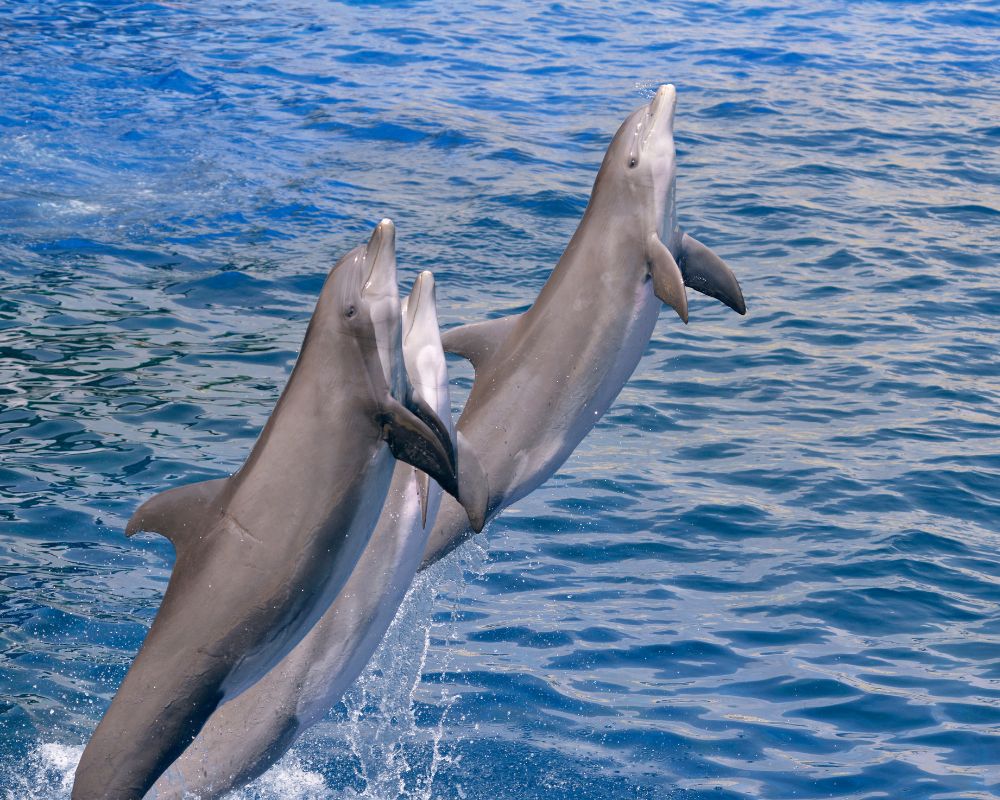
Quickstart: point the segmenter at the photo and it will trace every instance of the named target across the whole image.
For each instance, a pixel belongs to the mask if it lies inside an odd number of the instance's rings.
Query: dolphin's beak
[[[416,279],[406,304],[404,315],[407,322],[403,335],[405,339],[414,328],[419,328],[425,325],[437,325],[436,312],[435,284],[432,272],[425,270],[420,273]]]
[[[361,288],[363,295],[383,296],[397,291],[396,261],[395,254],[395,228],[393,222],[386,218],[377,225],[370,238],[366,250],[366,260],[370,266]]]
[[[404,337],[415,327],[437,326],[434,280],[433,275],[430,271],[423,271],[418,275],[407,301],[407,324]],[[449,454],[454,465],[454,446],[448,428],[437,415],[418,394],[411,392],[406,403],[407,407],[428,425],[438,436],[442,445]]]
[[[673,130],[674,118],[676,107],[676,90],[673,84],[664,84],[659,87],[649,106],[651,115],[653,119],[653,129],[659,132]]]
[[[320,296],[328,295],[332,290],[333,283],[332,278],[336,274],[339,280],[343,280],[345,284],[360,289],[365,275],[368,270],[366,263],[366,246],[362,245],[354,248],[334,264],[330,270]]]

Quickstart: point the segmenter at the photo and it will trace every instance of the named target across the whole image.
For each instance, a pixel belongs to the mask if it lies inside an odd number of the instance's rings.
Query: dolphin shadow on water
[[[246,785],[274,765],[308,727],[322,720],[366,666],[386,632],[415,575],[440,503],[441,490],[413,467],[399,461],[393,474],[392,484],[374,533],[345,587],[321,619],[291,653],[255,685],[217,709],[192,744],[160,778],[147,797],[151,800],[181,800],[187,795],[209,800]],[[417,396],[434,410],[452,433],[447,369],[437,321],[432,273],[422,272],[403,308],[403,348],[406,370]],[[459,484],[484,491],[480,503],[485,507],[486,492],[475,455],[466,450],[464,439],[458,438]]]
[[[347,583],[374,530],[399,459],[423,471],[469,507],[470,524],[482,527],[487,491],[482,487],[459,486],[453,441],[446,426],[409,383],[403,363],[393,224],[383,219],[367,244],[350,252],[330,272],[310,322],[297,363],[276,406],[244,465],[232,477],[171,489],[142,504],[129,522],[127,535],[143,530],[161,533],[174,543],[177,558],[163,601],[141,649],[86,748],[75,775],[72,800],[139,800],[187,746],[220,704],[239,695],[277,665],[313,627]]]
[[[662,302],[672,307],[685,323],[689,320],[685,286],[718,299],[741,315],[747,311],[738,281],[722,260],[709,248],[679,229],[675,204],[675,151],[673,130],[677,93],[672,85],[661,85],[649,103],[633,112],[619,128],[606,152],[581,223],[531,308],[524,313],[453,328],[442,336],[445,349],[472,361],[476,379],[456,427],[479,455],[490,491],[487,519],[533,491],[554,473],[607,410],[636,367],[654,329]],[[444,556],[473,533],[460,506],[445,497],[424,555],[423,568]]]

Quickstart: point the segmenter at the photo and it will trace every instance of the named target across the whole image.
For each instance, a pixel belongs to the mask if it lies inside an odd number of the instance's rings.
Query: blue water
[[[1000,796],[1000,16],[994,3],[697,2],[570,4],[247,2],[218,3],[3,2],[0,15],[0,798],[66,798],[75,760],[142,640],[170,573],[171,546],[154,536],[126,542],[122,526],[139,501],[163,487],[225,474],[241,463],[286,380],[325,271],[384,215],[395,219],[404,285],[422,268],[436,271],[441,317],[447,325],[530,304],[575,228],[610,134],[663,81],[678,85],[679,214],[683,225],[724,256],[739,276],[751,311],[745,319],[694,293],[689,327],[664,312],[645,357],[613,408],[557,475],[452,558],[420,578],[372,667],[327,721],[243,797],[504,799],[983,798]],[[467,392],[472,371],[454,362],[458,399]]]

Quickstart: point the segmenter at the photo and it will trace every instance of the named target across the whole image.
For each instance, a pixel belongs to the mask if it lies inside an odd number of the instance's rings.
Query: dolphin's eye
[[[637,161],[634,157],[629,160],[629,165],[628,163],[629,168],[633,168],[637,165]]]
[[[352,318],[356,316],[357,310],[354,305],[349,305],[345,311],[345,316],[348,318]]]

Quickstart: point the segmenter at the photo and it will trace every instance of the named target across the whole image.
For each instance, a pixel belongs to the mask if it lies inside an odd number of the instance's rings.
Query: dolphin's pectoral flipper
[[[458,480],[460,501],[469,514],[470,524],[477,533],[481,531],[485,525],[490,493],[487,476],[478,457],[471,444],[460,431],[456,432]]]
[[[427,473],[447,492],[459,500],[456,470],[452,454],[447,451],[434,430],[415,414],[389,395],[384,401],[380,413],[384,439],[395,457]]]
[[[734,274],[718,255],[709,248],[685,232],[681,240],[681,250],[679,265],[685,285],[701,293],[716,298],[741,315],[746,314],[746,305],[738,282]]]
[[[453,470],[456,462],[454,444],[450,435],[444,424],[431,407],[418,395],[414,392],[406,406],[435,433],[449,457]]]
[[[209,513],[229,479],[219,478],[174,488],[160,493],[141,504],[128,522],[125,532],[129,537],[140,531],[149,531],[161,534],[173,543],[176,549],[187,535],[194,536],[199,531],[209,529],[213,523],[213,516]]]
[[[669,250],[654,231],[648,238],[646,252],[646,258],[650,275],[654,285],[654,294],[663,302],[673,308],[684,322],[688,323],[688,308],[683,276],[680,269]]]
[[[465,325],[450,329],[441,335],[442,346],[445,352],[459,355],[469,360],[477,372],[489,357],[498,350],[523,315],[519,313],[503,317]]]

